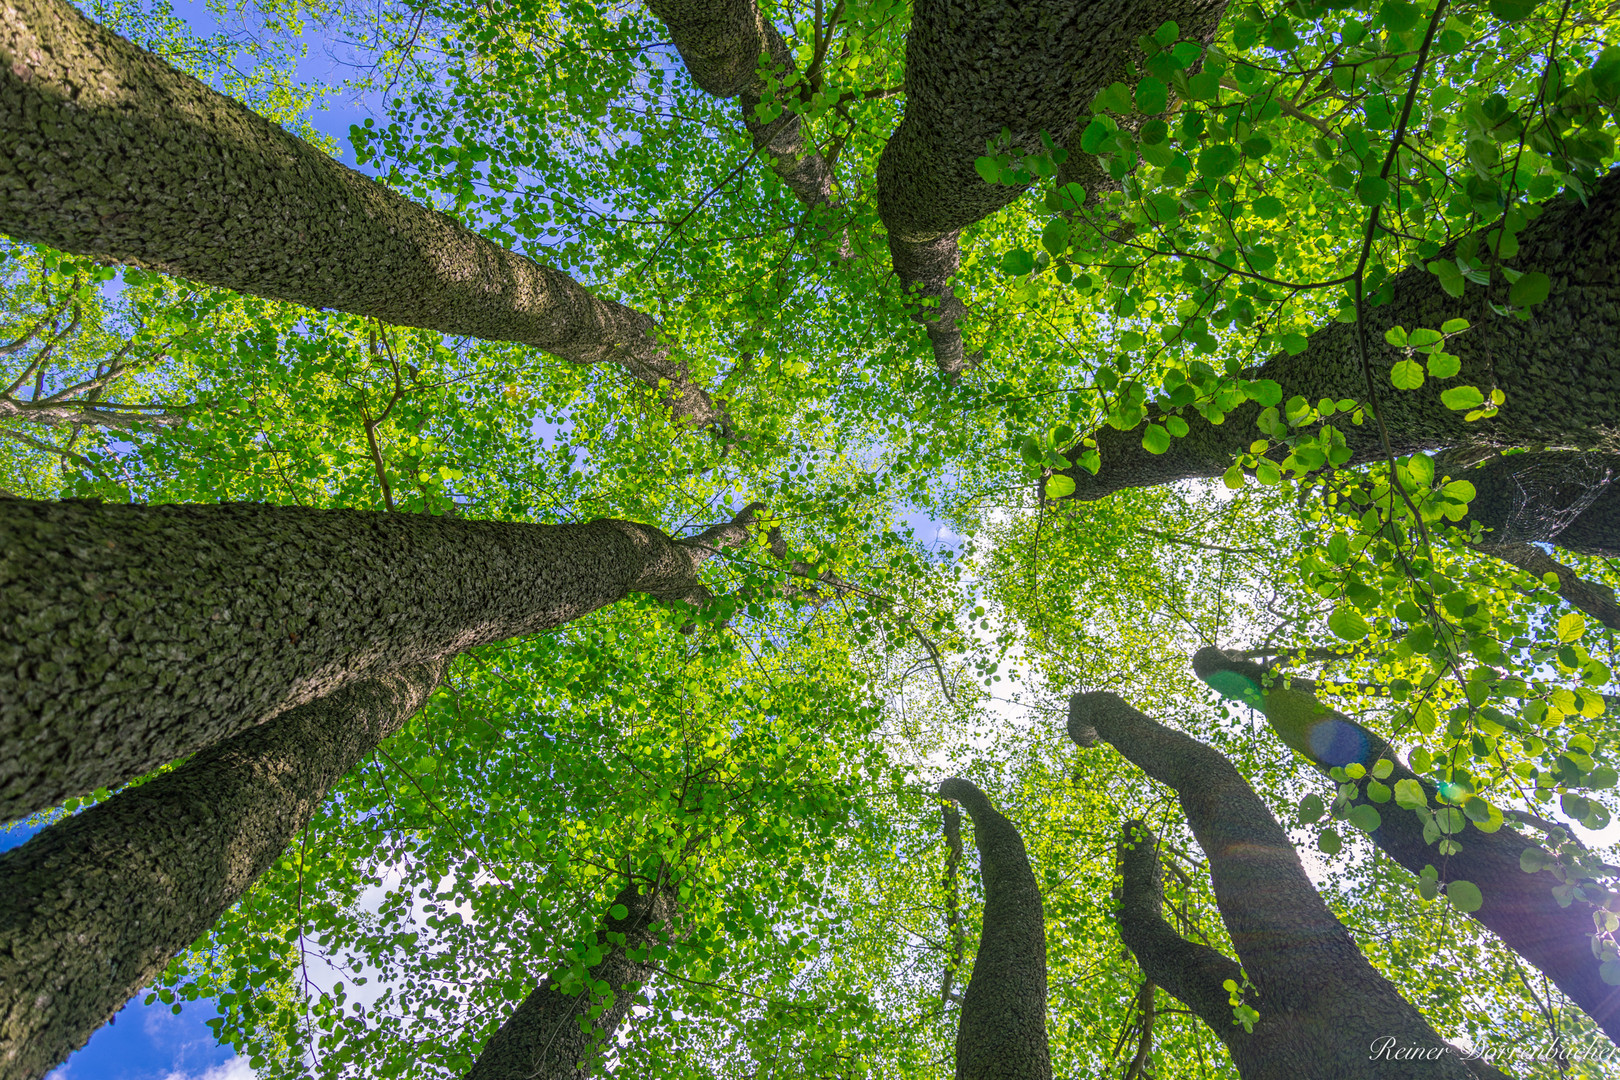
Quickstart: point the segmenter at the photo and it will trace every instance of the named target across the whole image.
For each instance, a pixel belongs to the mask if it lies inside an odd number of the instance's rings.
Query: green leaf
[[[1471,882],[1459,879],[1448,883],[1446,887],[1446,896],[1458,910],[1466,914],[1479,910],[1483,903],[1483,897],[1479,888]]]
[[[1026,436],[1021,442],[1019,448],[1020,455],[1026,464],[1038,468],[1045,462],[1045,456],[1039,441],[1034,436]]]
[[[988,156],[980,156],[975,161],[975,169],[982,179],[988,184],[994,185],[999,182],[1000,166],[996,159]]]
[[[1264,195],[1254,200],[1251,206],[1252,212],[1257,216],[1267,220],[1274,220],[1282,216],[1284,209],[1284,205],[1280,199],[1271,195]]]
[[[1436,378],[1449,378],[1458,374],[1460,370],[1460,358],[1454,354],[1442,352],[1436,352],[1429,355],[1427,359],[1427,366],[1429,374]]]
[[[1234,463],[1223,475],[1223,482],[1227,488],[1235,490],[1243,487],[1246,479],[1241,467]]]
[[[1466,284],[1461,271],[1452,260],[1437,260],[1427,263],[1427,269],[1437,276],[1442,287],[1447,294],[1456,297],[1462,297]]]
[[[1169,449],[1171,442],[1171,436],[1165,428],[1156,424],[1148,424],[1145,430],[1142,440],[1143,448],[1153,454],[1163,454]]]
[[[1015,249],[1006,253],[1000,266],[1003,272],[1013,276],[1021,276],[1029,273],[1035,268],[1035,256],[1025,249]]]
[[[1149,75],[1138,82],[1135,91],[1135,106],[1137,112],[1149,116],[1155,116],[1165,111],[1168,103],[1168,88],[1164,82]]]
[[[1396,388],[1406,390],[1412,390],[1421,387],[1425,380],[1423,366],[1414,360],[1402,360],[1393,365],[1391,372],[1391,379]]]
[[[628,918],[629,910],[627,906],[622,904],[613,904],[610,909],[610,918],[621,921]]]
[[[1350,810],[1347,819],[1351,825],[1364,832],[1370,833],[1379,828],[1382,822],[1381,816],[1375,807],[1365,804],[1359,804]]]
[[[1538,5],[1539,0],[1489,0],[1489,9],[1492,15],[1505,22],[1516,22],[1529,17],[1535,10]]]
[[[1264,135],[1254,135],[1242,142],[1241,147],[1244,156],[1252,160],[1263,159],[1272,149],[1272,141]]]
[[[1364,205],[1370,207],[1381,206],[1388,196],[1390,188],[1388,182],[1380,177],[1368,175],[1361,178],[1357,185],[1357,195],[1360,202]]]
[[[1408,810],[1421,810],[1427,806],[1427,797],[1422,785],[1417,779],[1405,778],[1397,781],[1394,787],[1394,800],[1398,806]]]
[[[1395,325],[1386,330],[1384,336],[1386,342],[1392,346],[1398,347],[1405,347],[1408,343],[1408,335],[1403,326]]]
[[[1057,217],[1048,222],[1043,230],[1041,240],[1042,247],[1054,257],[1062,255],[1068,248],[1070,229],[1069,223],[1065,218]]]
[[[1352,607],[1340,606],[1328,618],[1329,629],[1338,637],[1347,641],[1360,641],[1370,633],[1370,626],[1362,615]]]
[[[1062,474],[1054,474],[1047,479],[1046,486],[1046,498],[1054,500],[1061,499],[1073,494],[1076,488],[1076,484],[1072,477]]]
[[[1315,794],[1308,794],[1301,800],[1298,811],[1300,824],[1313,824],[1319,820],[1325,812],[1325,805],[1321,797]]]
[[[1450,409],[1458,411],[1475,408],[1484,403],[1485,397],[1478,388],[1471,386],[1461,386],[1446,390],[1441,395],[1442,402]]]
[[[1509,302],[1515,306],[1528,307],[1544,302],[1550,294],[1550,278],[1544,273],[1534,271],[1523,274],[1511,287],[1509,293]]]
[[[1441,325],[1441,333],[1448,335],[1459,333],[1468,329],[1470,325],[1469,321],[1464,318],[1454,318],[1446,321]]]
[[[1238,151],[1228,143],[1217,143],[1204,148],[1199,154],[1196,165],[1199,175],[1207,178],[1218,179],[1231,173],[1237,166],[1240,159]]]
[[[1333,829],[1325,829],[1318,839],[1318,849],[1323,853],[1329,856],[1337,855],[1342,848],[1342,839]]]
[[[1573,642],[1579,639],[1586,631],[1586,622],[1582,614],[1578,612],[1572,611],[1565,614],[1559,619],[1556,629],[1557,636],[1561,642]]]

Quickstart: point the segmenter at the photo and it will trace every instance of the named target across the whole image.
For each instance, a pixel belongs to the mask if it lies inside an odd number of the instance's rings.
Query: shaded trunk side
[[[753,511],[684,544],[646,525],[607,519],[580,525],[544,525],[346,510],[321,510],[246,503],[153,506],[7,499],[0,503],[0,822],[94,789],[122,783],[370,673],[445,658],[470,647],[549,629],[638,591],[666,599],[706,597],[695,570],[714,548],[740,540]]]
[[[1159,985],[1190,1008],[1236,1057],[1248,1035],[1234,1020],[1234,1011],[1223,983],[1229,979],[1241,985],[1244,977],[1240,965],[1215,949],[1182,938],[1162,917],[1162,888],[1157,839],[1142,821],[1126,822],[1119,845],[1118,862],[1124,883],[1119,914],[1120,935],[1151,983]]]
[[[650,316],[593,295],[564,273],[505,250],[439,212],[418,205],[339,163],[285,130],[87,19],[63,0],[8,0],[0,12],[0,229],[17,239],[158,270],[249,294],[379,318],[387,323],[531,345],[575,363],[615,362],[655,389],[663,378],[676,415],[698,424],[724,423],[723,413],[656,337]]]
[[[666,889],[641,894],[631,883],[613,901],[629,909],[625,920],[605,919],[599,938],[604,945],[623,934],[623,942],[611,945],[601,962],[589,969],[589,983],[607,982],[613,1001],[591,1022],[587,1011],[602,999],[591,989],[572,996],[560,991],[558,978],[549,975],[519,1005],[487,1043],[465,1080],[580,1080],[591,1075],[635,1001],[640,989],[656,968],[648,951],[670,924],[675,904]]]
[[[1118,0],[1039,0],[1013,5],[975,0],[916,0],[907,44],[905,116],[884,147],[877,169],[878,205],[902,287],[938,305],[918,314],[928,325],[938,366],[948,377],[956,377],[968,366],[955,320],[965,309],[948,287],[959,262],[958,232],[1015,201],[1028,188],[987,184],[974,168],[987,143],[1009,130],[1012,154],[1044,154],[1043,132],[1062,146],[1098,91],[1126,76],[1129,62],[1140,54],[1134,42],[1169,20],[1177,21],[1184,37],[1206,38],[1219,20],[1225,0],[1163,0],[1149,5]]]
[[[785,110],[769,124],[761,121],[756,110],[767,88],[758,74],[759,58],[766,55],[781,78],[797,69],[793,54],[777,29],[760,11],[754,0],[649,0],[648,6],[665,25],[696,85],[705,92],[721,98],[740,97],[741,121],[756,146],[766,154],[773,169],[804,206],[815,208],[831,202],[831,171],[815,147],[805,136],[801,116]]]
[[[1339,1080],[1374,1080],[1391,1075],[1388,1062],[1374,1060],[1368,1050],[1378,1038],[1394,1037],[1400,1045],[1427,1049],[1436,1055],[1432,1060],[1407,1062],[1402,1076],[1462,1080],[1473,1075],[1388,980],[1374,970],[1311,884],[1292,845],[1270,811],[1223,754],[1151,720],[1112,693],[1088,693],[1071,697],[1069,731],[1074,741],[1086,746],[1100,736],[1152,778],[1174,789],[1194,835],[1208,857],[1217,904],[1241,963],[1258,993],[1251,1003],[1260,1013],[1252,1038],[1230,1045],[1244,1080],[1291,1080],[1300,1076],[1332,1076]]]
[[[1046,1026],[1047,1001],[1046,952],[1042,900],[1021,838],[1015,828],[973,783],[955,776],[941,783],[939,796],[959,802],[973,819],[985,892],[982,931],[969,983],[963,997],[956,1046],[956,1080],[1050,1080],[1052,1074]]]
[[[1523,851],[1539,846],[1506,826],[1491,834],[1469,827],[1457,838],[1462,850],[1444,857],[1423,838],[1423,819],[1391,802],[1370,803],[1364,790],[1355,803],[1375,806],[1382,824],[1370,835],[1377,846],[1414,875],[1432,864],[1442,884],[1466,879],[1480,888],[1484,904],[1470,916],[1499,937],[1502,942],[1547,975],[1561,991],[1592,1017],[1612,1040],[1620,1042],[1620,988],[1603,983],[1589,943],[1593,927],[1590,904],[1576,903],[1560,908],[1552,892],[1562,882],[1550,872],[1525,873],[1518,862]],[[1268,673],[1260,666],[1205,647],[1194,656],[1194,671],[1219,693],[1257,706],[1283,741],[1324,771],[1356,761],[1368,767],[1382,757],[1392,762],[1394,771],[1383,783],[1392,789],[1402,779],[1421,783],[1431,806],[1441,806],[1435,785],[1412,772],[1384,739],[1303,691],[1278,685],[1265,687]]]
[[[1476,521],[1488,531],[1484,540],[1492,545],[1550,543],[1581,555],[1620,557],[1620,483],[1620,455],[1566,451],[1533,451],[1495,457],[1472,469],[1448,471],[1456,478],[1468,480],[1477,490],[1462,527]]]
[[[1543,214],[1520,234],[1520,251],[1510,262],[1518,269],[1546,272],[1552,281],[1549,299],[1535,308],[1529,321],[1489,316],[1447,344],[1461,360],[1461,374],[1452,380],[1428,379],[1418,391],[1397,391],[1389,382],[1390,367],[1401,356],[1383,341],[1390,326],[1437,328],[1447,319],[1482,308],[1480,286],[1470,285],[1463,298],[1451,298],[1424,267],[1411,267],[1393,276],[1393,302],[1367,311],[1368,357],[1395,455],[1450,446],[1570,446],[1609,452],[1620,450],[1620,367],[1610,359],[1620,350],[1620,171],[1614,171],[1596,186],[1587,205],[1562,197],[1543,204]],[[1101,467],[1097,476],[1078,466],[1065,471],[1076,481],[1076,498],[1095,499],[1121,489],[1222,474],[1256,436],[1260,405],[1249,401],[1227,413],[1217,426],[1189,408],[1181,414],[1191,430],[1158,456],[1142,448],[1140,428],[1122,432],[1106,426],[1090,433],[1101,449]],[[1297,395],[1314,402],[1324,397],[1366,400],[1367,388],[1351,324],[1335,323],[1312,334],[1298,356],[1277,355],[1244,375],[1278,382],[1284,402]],[[1441,390],[1467,384],[1504,390],[1507,401],[1495,418],[1469,422],[1441,402]],[[1357,426],[1335,417],[1353,454],[1351,465],[1379,459],[1384,452],[1375,422]],[[1506,286],[1498,281],[1490,298],[1506,303]],[[1150,409],[1149,423],[1163,418]]]
[[[336,781],[423,705],[445,672],[443,662],[418,665],[342,688],[204,751],[179,768],[51,826],[0,860],[0,1034],[0,1079],[37,1080],[76,1049],[239,899],[307,824]]]

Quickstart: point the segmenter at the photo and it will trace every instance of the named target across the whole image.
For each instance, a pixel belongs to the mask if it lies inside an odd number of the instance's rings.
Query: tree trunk
[[[1050,1080],[1052,1074],[1046,1026],[1047,1001],[1046,954],[1042,900],[1021,838],[1015,828],[973,783],[955,776],[941,783],[939,796],[959,802],[973,819],[985,891],[982,933],[968,986],[963,997],[956,1047],[956,1080]]]
[[[1217,905],[1247,977],[1257,992],[1250,1003],[1260,1014],[1252,1033],[1231,1031],[1231,1009],[1216,1027],[1245,1080],[1294,1080],[1302,1076],[1331,1076],[1338,1080],[1382,1080],[1394,1074],[1390,1062],[1368,1052],[1381,1038],[1430,1057],[1401,1059],[1399,1076],[1464,1080],[1475,1075],[1388,980],[1374,970],[1309,881],[1295,851],[1268,808],[1226,758],[1208,746],[1153,722],[1112,693],[1075,694],[1070,703],[1069,733],[1079,745],[1091,745],[1099,735],[1156,780],[1174,789],[1197,841],[1209,859]],[[1216,1012],[1221,979],[1236,979],[1231,970],[1153,921],[1156,900],[1141,893],[1146,877],[1146,857],[1136,856],[1133,880],[1139,892],[1126,903],[1131,937],[1145,950],[1137,956],[1147,977],[1168,987],[1176,980],[1193,1011]]]
[[[392,324],[534,346],[575,363],[613,362],[654,388],[664,379],[675,414],[695,424],[724,424],[723,411],[690,378],[683,363],[658,341],[650,316],[594,295],[561,272],[505,250],[434,210],[421,207],[341,164],[281,128],[87,19],[63,0],[9,0],[0,13],[0,229],[17,239],[162,271],[240,292],[376,318]]]
[[[1423,818],[1390,802],[1370,803],[1364,790],[1355,803],[1375,806],[1382,824],[1370,834],[1376,845],[1407,870],[1417,875],[1427,866],[1436,867],[1441,884],[1464,879],[1479,887],[1484,904],[1471,916],[1549,977],[1567,997],[1589,1014],[1612,1040],[1620,1042],[1620,988],[1603,983],[1589,943],[1593,927],[1591,906],[1582,901],[1561,908],[1552,892],[1562,882],[1550,872],[1525,873],[1519,864],[1522,852],[1539,845],[1507,827],[1489,834],[1470,827],[1458,838],[1462,850],[1444,858],[1423,838]],[[1356,761],[1369,768],[1382,757],[1392,762],[1395,771],[1383,782],[1389,789],[1405,778],[1421,783],[1431,806],[1441,806],[1436,787],[1407,768],[1384,739],[1320,702],[1315,696],[1283,685],[1286,675],[1267,688],[1268,672],[1260,666],[1209,647],[1199,651],[1192,660],[1197,674],[1223,695],[1256,706],[1283,741],[1324,771]]]
[[[814,145],[805,138],[800,115],[785,110],[768,124],[760,120],[756,110],[766,89],[757,72],[761,56],[768,56],[780,79],[795,70],[794,55],[774,25],[761,13],[753,0],[649,0],[648,6],[665,25],[696,85],[705,92],[721,98],[740,97],[741,120],[756,146],[767,155],[775,172],[802,203],[811,209],[831,202],[831,172]]]
[[[923,312],[940,370],[953,379],[967,367],[961,334],[954,321],[965,309],[947,284],[959,265],[958,233],[1016,200],[1028,186],[990,185],[976,172],[975,161],[1007,130],[1013,155],[1045,153],[1043,133],[1062,145],[1096,93],[1127,75],[1128,65],[1138,54],[1137,38],[1174,19],[1185,37],[1201,40],[1214,30],[1225,0],[1162,0],[1148,5],[1117,0],[1034,0],[1016,5],[980,0],[916,0],[906,50],[906,104],[904,117],[882,152],[877,171],[878,206],[901,285],[939,306]]]
[[[444,658],[467,648],[552,628],[638,591],[666,599],[707,597],[695,570],[716,547],[740,542],[754,509],[683,544],[648,526],[609,519],[571,526],[506,523],[417,515],[244,504],[148,506],[9,500],[0,503],[0,820],[9,820],[101,786],[115,786],[369,674]]]
[[[202,935],[256,881],[308,822],[336,780],[405,722],[426,700],[443,675],[444,662],[417,665],[345,687],[206,750],[178,769],[57,823],[0,860],[0,979],[0,1079],[37,1080],[81,1045],[176,955]]]
[[[1449,446],[1564,446],[1612,452],[1620,448],[1620,365],[1611,360],[1620,350],[1620,173],[1617,169],[1598,184],[1586,205],[1565,197],[1544,204],[1541,216],[1520,234],[1520,251],[1511,261],[1517,269],[1543,271],[1553,280],[1549,299],[1535,308],[1529,321],[1486,315],[1446,346],[1463,361],[1460,376],[1447,380],[1428,379],[1418,391],[1397,391],[1389,382],[1390,366],[1401,356],[1383,340],[1390,326],[1438,328],[1445,320],[1464,314],[1474,318],[1484,306],[1481,287],[1470,285],[1463,298],[1451,298],[1424,267],[1410,267],[1393,277],[1393,302],[1367,311],[1368,357],[1392,451],[1397,455]],[[1076,483],[1075,498],[1095,499],[1121,489],[1222,474],[1255,437],[1260,405],[1247,401],[1213,425],[1189,408],[1181,415],[1191,430],[1158,456],[1142,448],[1140,430],[1120,431],[1105,427],[1092,432],[1102,455],[1097,476],[1077,466],[1065,471]],[[1306,350],[1297,356],[1277,355],[1244,375],[1278,382],[1284,402],[1293,397],[1367,400],[1367,387],[1352,325],[1336,323],[1310,335]],[[1441,402],[1441,390],[1467,384],[1504,390],[1506,402],[1496,417],[1469,422]],[[1370,420],[1358,427],[1344,420],[1341,428],[1356,465],[1383,457],[1378,425]],[[1490,299],[1505,304],[1507,287],[1498,280]],[[1160,410],[1150,410],[1149,422],[1163,418]]]
[[[1572,606],[1613,630],[1620,630],[1620,603],[1616,602],[1615,591],[1607,586],[1584,579],[1569,567],[1553,559],[1531,544],[1500,544],[1482,543],[1475,546],[1479,551],[1512,565],[1541,579],[1550,572],[1557,578],[1559,596]]]
[[[607,955],[587,972],[590,987],[606,982],[611,995],[603,995],[590,988],[571,996],[559,990],[559,978],[548,976],[525,999],[490,1039],[465,1080],[579,1080],[590,1075],[655,967],[649,951],[663,933],[666,938],[675,907],[667,889],[659,888],[640,895],[632,882],[614,901],[629,909],[626,919],[605,918],[603,932],[598,935]],[[583,1028],[580,1023],[594,1004],[606,1004],[602,1012]]]
[[[1494,457],[1477,467],[1451,474],[1472,483],[1477,492],[1462,527],[1476,521],[1489,530],[1484,542],[1494,545],[1549,543],[1578,554],[1612,557],[1620,556],[1620,485],[1614,482],[1620,475],[1620,455],[1562,451],[1535,451]]]

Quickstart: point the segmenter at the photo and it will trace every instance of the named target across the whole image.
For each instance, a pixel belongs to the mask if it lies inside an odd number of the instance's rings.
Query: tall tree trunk
[[[760,11],[754,0],[648,0],[649,9],[665,24],[693,80],[702,91],[723,98],[740,97],[741,121],[756,146],[766,154],[774,171],[803,204],[812,208],[830,203],[832,173],[814,145],[806,139],[800,115],[785,110],[769,123],[761,121],[756,110],[767,88],[757,73],[761,56],[768,56],[780,79],[796,70],[794,56],[778,30]]]
[[[1457,838],[1462,850],[1443,858],[1424,838],[1423,818],[1390,802],[1370,803],[1364,789],[1355,803],[1373,805],[1380,815],[1380,826],[1370,834],[1376,845],[1407,870],[1417,875],[1428,865],[1436,868],[1442,885],[1454,880],[1470,881],[1480,889],[1484,904],[1471,916],[1549,977],[1567,997],[1589,1014],[1612,1040],[1620,1042],[1620,988],[1603,983],[1590,946],[1593,907],[1583,901],[1561,908],[1552,891],[1563,883],[1549,871],[1524,872],[1519,861],[1524,850],[1539,846],[1508,827],[1490,834],[1471,827]],[[1391,761],[1394,772],[1382,782],[1392,789],[1400,780],[1414,780],[1423,786],[1431,807],[1441,806],[1435,785],[1411,772],[1384,739],[1324,704],[1312,694],[1287,685],[1287,676],[1273,676],[1259,665],[1210,647],[1200,650],[1192,659],[1196,673],[1220,693],[1258,708],[1281,740],[1324,771],[1356,761],[1368,767],[1381,758]]]
[[[956,1080],[1049,1080],[1052,1074],[1046,1026],[1047,1000],[1046,955],[1042,901],[1023,843],[1014,825],[998,812],[979,788],[963,778],[951,777],[940,785],[939,796],[961,803],[973,820],[985,891],[983,927],[968,986],[963,997],[956,1047]]]
[[[590,987],[606,982],[610,989],[610,1002],[590,988],[571,996],[559,990],[559,979],[549,975],[526,998],[493,1035],[465,1080],[582,1080],[588,1076],[627,1015],[640,990],[655,968],[649,948],[667,934],[676,907],[667,887],[655,887],[642,894],[632,882],[614,900],[629,911],[624,919],[606,918],[598,938],[605,951],[604,958],[587,972]],[[607,1003],[595,1020],[581,1027],[592,1005]]]
[[[637,591],[665,599],[706,597],[695,570],[716,548],[741,542],[755,508],[683,544],[648,526],[608,519],[573,526],[505,523],[430,516],[248,504],[145,506],[5,499],[0,505],[0,820],[9,820],[101,786],[114,786],[370,674],[448,657],[466,648],[553,628]]]
[[[1393,277],[1393,301],[1367,311],[1368,356],[1392,450],[1396,455],[1448,446],[1566,446],[1613,452],[1620,444],[1620,365],[1611,360],[1620,349],[1620,169],[1598,183],[1585,205],[1566,197],[1544,204],[1541,216],[1520,234],[1520,251],[1511,261],[1517,269],[1542,271],[1552,278],[1551,295],[1524,321],[1487,315],[1447,345],[1463,362],[1456,380],[1429,380],[1417,391],[1398,391],[1389,384],[1389,368],[1400,356],[1383,339],[1390,326],[1438,328],[1446,319],[1481,311],[1485,294],[1471,284],[1462,299],[1452,298],[1424,267],[1410,267]],[[1250,401],[1232,410],[1218,426],[1188,408],[1182,415],[1190,430],[1163,454],[1151,454],[1141,446],[1141,433],[1102,427],[1091,433],[1102,454],[1098,475],[1076,466],[1065,472],[1076,481],[1075,497],[1094,500],[1117,490],[1222,474],[1255,437],[1260,405]],[[1367,387],[1352,325],[1336,323],[1314,333],[1298,356],[1277,355],[1244,375],[1277,381],[1284,397],[1367,399]],[[1441,391],[1464,383],[1504,391],[1507,401],[1495,418],[1469,422],[1441,402]],[[1351,465],[1383,457],[1378,425],[1370,420],[1359,426],[1336,421],[1353,453]],[[1498,280],[1490,299],[1505,304],[1507,287]],[[1162,418],[1155,408],[1148,421]]]
[[[1209,860],[1217,906],[1248,979],[1255,989],[1253,1033],[1231,1031],[1231,1011],[1215,1029],[1226,1043],[1244,1080],[1295,1080],[1299,1077],[1331,1076],[1337,1080],[1382,1080],[1392,1075],[1392,1064],[1368,1052],[1382,1039],[1432,1055],[1429,1059],[1403,1059],[1398,1067],[1401,1077],[1464,1080],[1477,1075],[1433,1030],[1387,979],[1375,971],[1312,885],[1283,829],[1236,769],[1216,750],[1152,721],[1112,693],[1086,693],[1071,698],[1068,731],[1076,743],[1089,746],[1100,736],[1151,777],[1175,790],[1192,831]],[[1162,985],[1180,984],[1190,1009],[1213,1012],[1223,979],[1238,979],[1229,968],[1181,940],[1166,926],[1153,926],[1156,902],[1140,893],[1126,902],[1125,911],[1138,923],[1126,933],[1144,950],[1136,955],[1147,977]],[[1140,856],[1132,877],[1139,890],[1148,879]]]
[[[1043,133],[1062,145],[1096,93],[1127,75],[1129,63],[1140,54],[1135,41],[1171,19],[1178,23],[1183,37],[1202,40],[1212,33],[1225,6],[1224,0],[1159,0],[1146,4],[1115,0],[1030,0],[1019,5],[976,0],[916,0],[906,50],[906,105],[904,117],[882,152],[877,172],[878,205],[901,286],[938,305],[922,312],[940,370],[953,379],[968,367],[960,331],[954,323],[966,308],[950,291],[949,280],[959,265],[958,233],[1016,200],[1027,187],[990,185],[976,172],[975,161],[1007,130],[1012,154],[1044,154]]]
[[[285,130],[87,19],[64,0],[7,0],[0,12],[0,229],[17,239],[162,271],[250,294],[375,317],[392,324],[535,346],[573,363],[615,362],[653,388],[665,379],[675,414],[697,425],[724,424],[723,410],[690,377],[683,362],[658,340],[650,316],[592,294],[564,273],[505,250],[435,210],[419,206],[339,163]]]
[[[207,749],[178,769],[53,825],[0,860],[0,1013],[0,1079],[37,1080],[79,1047],[177,954],[208,930],[275,860],[310,819],[334,783],[377,744],[399,730],[443,678],[444,662],[417,665],[345,687]]]

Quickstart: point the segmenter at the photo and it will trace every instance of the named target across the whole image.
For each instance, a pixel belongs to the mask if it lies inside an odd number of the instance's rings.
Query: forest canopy
[[[0,818],[46,827],[1,859],[0,1079],[43,1077],[129,1001],[213,1003],[212,1029],[263,1077],[1578,1077],[1608,1076],[1620,1057],[1620,658],[1620,173],[1620,19],[1596,0],[1160,0],[242,2],[0,0]]]

